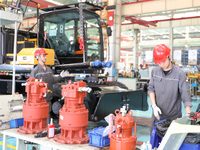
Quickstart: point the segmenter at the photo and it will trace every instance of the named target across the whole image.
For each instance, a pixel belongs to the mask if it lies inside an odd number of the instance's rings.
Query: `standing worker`
[[[36,57],[36,60],[38,60],[38,64],[31,72],[31,77],[34,78],[41,79],[46,83],[48,83],[48,90],[50,90],[50,92],[48,92],[46,98],[47,102],[49,105],[49,116],[47,120],[47,123],[49,123],[50,119],[51,103],[52,98],[53,100],[53,93],[52,95],[53,88],[53,84],[56,83],[60,82],[62,79],[63,78],[69,75],[69,72],[63,70],[60,74],[60,76],[57,76],[57,77],[53,75],[53,72],[50,67],[46,66],[45,63],[47,58],[45,56],[49,54],[42,48],[38,48],[35,52],[34,56]]]
[[[182,117],[181,106],[181,101],[183,101],[186,113],[187,114],[191,112],[192,103],[191,102],[190,90],[186,75],[185,74],[178,66],[173,65],[171,61],[172,57],[170,54],[170,49],[164,44],[160,44],[155,47],[153,52],[154,60],[154,62],[159,65],[153,69],[151,73],[151,78],[149,83],[148,92],[150,98],[151,104],[153,110],[151,122],[150,133],[151,133],[156,122],[159,122],[159,120],[169,119],[172,120]]]

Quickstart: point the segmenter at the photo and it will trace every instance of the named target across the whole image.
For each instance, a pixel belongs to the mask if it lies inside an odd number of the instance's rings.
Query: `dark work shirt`
[[[163,71],[166,76],[170,71],[171,70],[169,70],[167,71]]]
[[[151,73],[151,78],[149,84],[148,90],[148,94],[151,93],[155,93],[156,99],[156,105],[160,108],[162,112],[161,116],[161,120],[166,119],[171,119],[173,120],[182,116],[181,109],[181,101],[183,102],[185,107],[188,106],[192,107],[190,92],[189,83],[188,85],[186,74],[178,67],[173,65],[171,70],[165,75],[162,68],[158,66],[154,68],[153,69]]]
[[[33,78],[42,79],[42,81],[45,81],[43,82],[48,83],[48,89],[52,91],[53,91],[53,84],[56,83],[60,82],[63,79],[59,76],[57,76],[57,77],[53,75],[53,72],[50,67],[46,66],[46,71],[44,70],[40,64],[38,64],[31,72],[31,77]],[[51,100],[53,96],[52,94],[48,93],[47,96],[47,101]]]

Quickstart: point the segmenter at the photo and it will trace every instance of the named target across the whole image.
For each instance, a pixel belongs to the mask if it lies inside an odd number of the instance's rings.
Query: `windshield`
[[[52,14],[44,16],[43,20],[44,24],[43,33],[44,36],[46,31],[46,34],[47,40],[51,48],[55,50],[55,53],[57,57],[74,57],[78,56],[83,55],[83,50],[79,49],[79,45],[80,45],[79,41],[80,35],[79,26],[80,28],[79,16],[79,12],[74,10],[71,11],[52,13]],[[84,37],[85,43],[84,41],[86,61],[92,61],[98,59],[102,61],[103,59],[103,46],[101,34],[101,26],[98,18],[97,15],[90,12],[85,11],[84,14]]]

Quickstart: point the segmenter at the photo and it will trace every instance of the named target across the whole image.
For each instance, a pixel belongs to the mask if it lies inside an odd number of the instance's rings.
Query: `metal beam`
[[[48,8],[50,6],[58,6],[58,5],[48,2],[47,2],[43,0],[33,0],[36,2],[39,4],[40,4],[40,8],[42,9],[43,8]],[[30,1],[30,2],[28,6],[28,7],[37,8],[37,6],[35,5],[36,4]],[[27,2],[22,2],[21,5],[26,5]]]
[[[127,5],[139,3],[147,2],[152,1],[156,1],[154,0],[144,0],[142,1],[133,2],[125,3],[121,4],[123,5]]]
[[[133,33],[134,35],[133,51],[133,61],[134,69],[138,69],[138,33],[141,32],[137,29],[134,29]]]
[[[134,3],[127,5],[123,5],[122,8],[122,16],[127,16],[140,14],[156,12],[171,11],[171,10],[184,9],[196,7],[200,7],[200,1],[198,0],[157,0],[153,1],[150,1],[142,3]]]

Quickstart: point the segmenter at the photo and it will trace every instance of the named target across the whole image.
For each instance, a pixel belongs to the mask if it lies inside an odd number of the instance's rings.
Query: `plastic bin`
[[[152,146],[152,149],[156,148],[154,147],[158,148],[159,144],[162,140],[162,138],[158,136],[156,129],[156,126],[154,126],[154,128],[151,134],[151,137],[150,142]]]
[[[88,131],[90,140],[89,143],[89,145],[102,148],[103,147],[104,147],[110,144],[110,138],[107,136],[103,137],[103,132],[105,129],[105,127],[98,127],[100,128],[95,128],[92,130],[90,130]]]
[[[150,142],[152,146],[152,149],[156,148],[154,147],[158,148],[159,144],[162,140],[162,138],[158,136],[156,129],[156,127],[157,125],[165,121],[167,121],[166,120],[166,119],[159,122],[156,123],[156,126],[155,125],[151,134]]]
[[[188,143],[183,143],[179,149],[180,150],[200,150],[200,144],[195,144],[197,145]]]
[[[20,118],[16,119],[10,120],[10,127],[13,128],[18,128],[19,126],[23,126],[24,120],[24,118]]]

